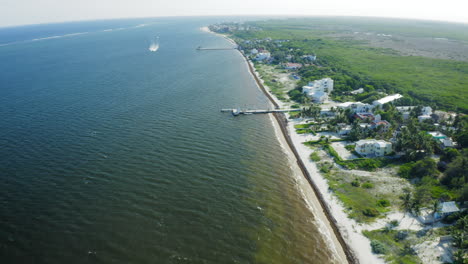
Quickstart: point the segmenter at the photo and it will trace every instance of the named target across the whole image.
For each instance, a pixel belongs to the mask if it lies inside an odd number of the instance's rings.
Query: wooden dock
[[[199,47],[195,50],[199,50],[201,51],[206,50],[204,51],[209,50],[236,50],[239,48],[237,47],[221,47],[205,48]]]
[[[241,115],[260,114],[277,113],[294,112],[298,112],[302,110],[300,109],[265,109],[267,110],[262,109],[258,110],[259,109],[250,110],[230,109],[221,109],[221,112],[231,112],[234,116]]]

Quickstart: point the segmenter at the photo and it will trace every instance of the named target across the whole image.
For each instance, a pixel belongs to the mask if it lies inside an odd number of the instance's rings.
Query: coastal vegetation
[[[357,25],[350,23],[348,30],[338,29],[335,23],[311,23],[312,19],[293,19],[252,22],[248,24],[253,30],[234,30],[228,33],[238,42],[241,51],[254,61],[255,68],[272,93],[287,105],[292,105],[303,110],[289,113],[290,119],[298,119],[302,123],[294,123],[295,133],[312,135],[314,139],[303,143],[312,149],[309,158],[314,162],[328,183],[329,187],[342,203],[349,217],[363,224],[381,221],[393,211],[405,216],[409,214],[413,219],[425,215],[436,216],[442,203],[449,202],[464,206],[468,199],[468,119],[468,107],[466,93],[468,86],[468,59],[454,59],[427,56],[404,54],[403,49],[392,49],[374,46],[364,40],[355,38],[348,32]],[[398,228],[399,221],[395,220],[382,229],[366,230],[362,233],[368,237],[374,253],[383,255],[388,263],[421,263],[413,245],[424,242],[429,236]],[[452,225],[449,229],[433,228],[435,235],[441,235],[441,229],[454,239],[454,261],[467,254],[465,241],[468,236],[466,214],[456,213],[441,218]],[[331,108],[311,102],[311,98],[305,95],[302,88],[312,82],[327,77],[332,78],[334,82],[331,97],[334,101]],[[402,94],[404,98],[366,110],[369,118],[362,118],[350,107],[337,107],[337,102],[351,102],[374,105],[375,101],[394,93]],[[391,142],[391,151],[376,155],[359,154],[360,149],[350,142],[369,139]],[[372,30],[403,35],[412,34],[416,37],[427,38],[427,32],[387,26],[383,23],[376,23]],[[436,33],[432,38],[451,38],[461,43],[468,40],[468,36],[459,26],[454,29]],[[361,30],[370,30],[368,25],[361,24]],[[267,59],[256,59],[259,52]],[[285,85],[280,79],[293,81]],[[400,105],[409,110],[397,109]],[[424,109],[430,109],[427,115]]]
[[[459,111],[468,113],[468,101],[466,97],[466,90],[468,86],[468,62],[445,59],[437,59],[420,56],[404,56],[394,49],[371,47],[365,41],[348,38],[344,39],[333,37],[333,34],[342,33],[342,29],[330,26],[331,22],[323,24],[317,20],[297,19],[279,21],[275,20],[254,22],[248,23],[262,30],[242,31],[233,31],[233,38],[237,38],[246,51],[253,46],[251,41],[249,45],[242,40],[256,40],[268,38],[283,40],[289,40],[280,44],[273,42],[254,43],[256,47],[260,47],[270,51],[274,57],[273,64],[279,64],[286,61],[287,54],[292,56],[290,61],[305,64],[299,71],[302,78],[297,86],[300,87],[309,81],[326,77],[331,77],[335,82],[334,94],[336,99],[344,99],[341,93],[351,91],[363,87],[367,93],[359,97],[368,96],[368,101],[375,100],[378,96],[377,92],[382,91],[388,93],[399,92],[407,98],[405,103],[419,104],[423,102],[435,108]],[[391,31],[402,34],[410,33],[425,38],[426,34],[416,34],[417,30],[407,30],[411,27],[398,28],[377,22],[371,30],[383,32]],[[467,31],[457,30],[440,31],[430,37],[452,37],[465,42],[468,37]],[[306,54],[317,54],[317,60],[312,63],[300,57]],[[347,33],[352,30],[354,23],[361,24],[358,20],[349,21]],[[290,97],[297,100],[301,98],[297,92]],[[381,25],[380,30],[377,25]]]

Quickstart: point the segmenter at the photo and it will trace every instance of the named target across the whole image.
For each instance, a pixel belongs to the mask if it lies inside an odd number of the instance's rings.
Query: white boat
[[[156,52],[159,48],[159,37],[155,37],[157,38],[151,42],[153,43],[150,44],[149,50],[152,52]]]
[[[238,116],[240,113],[240,109],[236,108],[238,109],[232,109],[232,115],[234,116]]]

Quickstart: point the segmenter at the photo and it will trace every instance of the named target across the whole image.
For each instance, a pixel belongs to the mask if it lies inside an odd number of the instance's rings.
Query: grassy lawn
[[[359,222],[371,222],[382,216],[382,214],[390,210],[389,206],[385,207],[379,204],[379,200],[387,200],[388,197],[383,195],[375,196],[369,189],[374,188],[372,183],[370,181],[364,182],[360,181],[336,171],[332,170],[327,173],[324,173],[325,178],[327,179],[331,190],[333,190],[337,197],[342,201],[349,216]]]
[[[384,258],[388,263],[417,264],[421,264],[421,261],[410,248],[412,246],[417,243],[414,232],[410,231],[404,231],[388,230],[383,229],[379,230],[369,231],[364,231],[363,234],[371,240],[374,244],[380,244],[383,252]]]
[[[285,95],[287,91],[282,83],[278,81],[272,81],[276,79],[276,78],[270,71],[266,70],[266,65],[255,63],[255,68],[264,82],[265,85],[269,87],[270,91],[280,100],[284,102],[288,102],[289,101],[285,96]]]

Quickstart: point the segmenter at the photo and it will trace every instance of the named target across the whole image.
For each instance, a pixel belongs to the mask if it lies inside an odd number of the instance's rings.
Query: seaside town
[[[261,32],[262,28],[236,23],[210,25],[211,32],[223,34],[236,42],[239,50],[254,68],[256,74],[281,109],[299,109],[286,114],[292,140],[300,143],[296,147],[317,170],[329,187],[325,190],[320,190],[325,197],[329,197],[328,205],[346,213],[348,219],[337,219],[340,232],[345,232],[350,244],[365,239],[369,251],[383,263],[465,263],[468,259],[468,220],[467,211],[468,187],[467,183],[468,171],[468,118],[464,113],[445,109],[434,103],[415,99],[409,94],[386,90],[370,82],[357,84],[352,80],[339,75],[322,60],[319,53],[298,47],[297,40],[270,37],[252,38],[243,32]]]

